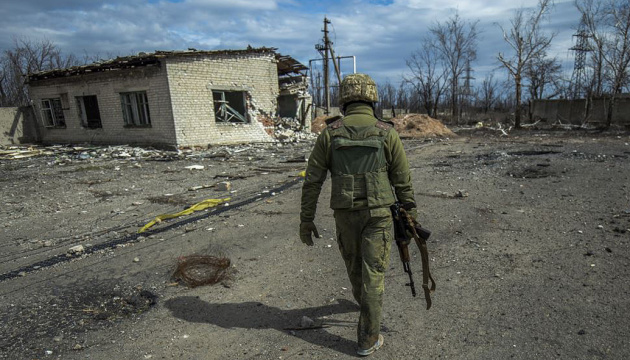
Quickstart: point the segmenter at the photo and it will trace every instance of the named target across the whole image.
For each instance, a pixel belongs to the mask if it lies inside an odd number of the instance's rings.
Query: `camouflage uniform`
[[[348,75],[342,83],[340,96],[345,108],[345,117],[332,120],[319,136],[309,159],[302,191],[301,206],[301,225],[300,234],[303,242],[312,245],[311,230],[318,236],[313,222],[322,185],[330,170],[332,183],[330,207],[334,210],[338,245],[346,266],[354,297],[361,307],[358,329],[358,344],[360,349],[368,349],[375,344],[379,336],[385,271],[388,266],[392,238],[392,220],[389,207],[397,199],[403,203],[414,203],[409,167],[402,143],[392,123],[378,120],[374,115],[373,108],[369,103],[378,101],[375,83],[366,74]]]

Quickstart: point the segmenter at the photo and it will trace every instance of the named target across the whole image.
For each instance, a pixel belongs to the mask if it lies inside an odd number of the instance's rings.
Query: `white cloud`
[[[282,0],[186,0],[181,2],[134,0],[111,0],[104,2],[75,0],[55,1],[24,0],[0,2],[0,13],[11,13],[0,24],[0,50],[11,48],[11,35],[44,37],[58,44],[64,51],[78,54],[128,54],[139,51],[176,50],[191,47],[202,49],[223,48],[242,48],[248,45],[278,47],[280,52],[291,55],[308,65],[308,60],[319,57],[313,45],[321,41],[324,13],[332,20],[331,33],[337,55],[356,55],[359,70],[373,74],[378,78],[397,82],[406,68],[405,59],[420,46],[420,40],[436,22],[445,20],[457,11],[462,18],[469,21],[479,20],[480,31],[478,61],[473,64],[477,71],[476,78],[481,79],[488,70],[496,67],[496,53],[505,46],[495,22],[507,24],[515,6],[536,6],[537,0],[528,0],[508,5],[503,1],[465,1],[445,0],[438,2],[422,0],[399,0],[377,3],[365,0],[325,1]],[[559,31],[553,46],[553,51],[565,57],[567,45],[571,42],[571,24],[577,23],[578,17],[571,0],[557,1],[552,20],[545,28]]]
[[[186,0],[182,3],[196,8],[225,9],[229,9],[233,10],[238,9],[243,9],[247,11],[258,10],[256,11],[265,10],[273,10],[277,9],[277,1],[273,0],[230,0],[228,1],[224,0]]]

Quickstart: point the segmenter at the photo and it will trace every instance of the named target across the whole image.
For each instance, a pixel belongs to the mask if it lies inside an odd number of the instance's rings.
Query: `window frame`
[[[58,98],[43,98],[40,100],[41,108],[42,120],[44,127],[49,128],[66,128],[65,113],[64,115],[63,108],[61,98],[57,97]],[[45,105],[46,102],[49,105]]]
[[[120,92],[121,109],[123,114],[123,121],[124,127],[151,127],[151,120],[148,96],[146,91],[130,91],[126,92]]]
[[[216,124],[251,124],[251,119],[248,112],[248,91],[244,89],[231,89],[211,88],[213,109]],[[233,96],[233,94],[238,93],[242,98],[242,103],[238,104],[232,104],[235,106],[230,106],[230,102],[225,98],[228,93]],[[237,106],[243,108],[243,114],[236,108]]]

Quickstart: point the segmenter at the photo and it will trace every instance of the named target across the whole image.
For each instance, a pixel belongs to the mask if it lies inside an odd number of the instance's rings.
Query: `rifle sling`
[[[414,229],[414,238],[416,243],[419,248],[421,255],[423,274],[423,282],[422,286],[425,294],[425,298],[427,303],[427,310],[430,309],[432,303],[431,299],[430,294],[435,291],[436,287],[435,281],[432,276],[429,269],[429,259],[427,245],[425,240],[421,238],[416,234]],[[431,287],[429,289],[429,279],[431,283]]]
[[[429,265],[429,261],[428,250],[426,240],[422,238],[418,235],[414,226],[409,226],[412,230],[413,236],[416,243],[420,251],[421,255],[423,274],[423,282],[422,286],[425,294],[425,298],[427,303],[427,310],[431,308],[432,303],[430,295],[436,290],[436,285],[434,280],[430,272]],[[409,224],[414,224],[413,218],[403,209],[404,214],[407,218]],[[431,282],[431,286],[429,289],[429,280]]]

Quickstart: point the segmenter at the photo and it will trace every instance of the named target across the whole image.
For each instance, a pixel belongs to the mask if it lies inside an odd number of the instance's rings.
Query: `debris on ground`
[[[307,140],[314,138],[313,134],[304,131],[304,127],[298,119],[294,118],[286,117],[278,118],[274,121],[274,136],[277,141],[284,142],[296,142],[300,141]]]
[[[195,287],[205,285],[213,285],[228,280],[231,275],[230,267],[231,263],[230,259],[224,256],[202,255],[190,255],[190,256],[179,257],[177,266],[173,276],[176,280],[180,280],[190,287]]]
[[[193,212],[200,211],[210,208],[215,207],[220,204],[224,203],[230,200],[230,198],[225,198],[223,199],[207,199],[191,206],[183,211],[173,214],[163,214],[158,216],[153,220],[148,223],[139,230],[138,229],[138,233],[142,233],[154,225],[160,223],[165,220],[179,217],[192,214]]]
[[[77,245],[68,249],[68,253],[70,254],[74,254],[81,253],[84,251],[84,246],[82,245]]]
[[[186,166],[185,169],[190,170],[201,170],[205,169],[205,166],[201,165],[189,165],[191,166]]]
[[[230,191],[232,187],[230,182],[228,181],[223,181],[225,182],[220,182],[216,184],[216,187],[215,187],[217,191]]]
[[[147,147],[136,147],[125,145],[108,146],[88,145],[0,145],[0,161],[27,161],[45,157],[47,166],[61,166],[78,165],[83,166],[76,171],[84,171],[95,170],[93,163],[109,162],[108,167],[116,172],[125,169],[119,165],[141,169],[143,166],[139,162],[143,161],[168,162],[187,160],[199,162],[191,165],[187,164],[183,168],[189,170],[206,170],[214,166],[210,164],[205,165],[198,163],[210,160],[223,162],[228,161],[234,162],[243,161],[247,162],[274,159],[278,150],[292,155],[283,148],[299,148],[309,146],[309,142],[315,139],[316,135],[299,130],[285,129],[280,139],[274,142],[222,145],[204,147],[184,148],[173,150],[164,150]],[[175,173],[184,170],[172,168],[168,172]],[[289,159],[276,158],[280,161]]]

